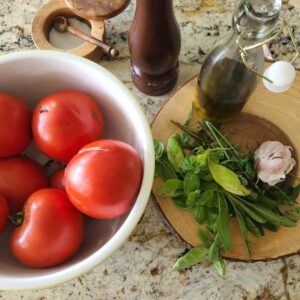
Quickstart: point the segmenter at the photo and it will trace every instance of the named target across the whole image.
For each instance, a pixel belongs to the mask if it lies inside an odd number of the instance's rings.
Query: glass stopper
[[[267,37],[275,28],[277,24],[282,4],[280,0],[243,0],[238,3],[236,11],[233,18],[233,23],[239,32],[243,34],[244,37],[251,39],[258,39]]]

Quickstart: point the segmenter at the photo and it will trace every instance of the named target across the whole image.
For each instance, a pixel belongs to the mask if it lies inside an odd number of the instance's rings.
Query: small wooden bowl
[[[61,49],[57,48],[49,42],[49,32],[51,29],[54,22],[55,17],[61,15],[69,17],[75,17],[87,23],[91,28],[91,35],[96,38],[103,41],[105,40],[105,26],[104,21],[98,20],[89,20],[83,19],[79,17],[67,7],[64,0],[52,0],[40,8],[34,18],[32,25],[32,37],[35,44],[38,49],[47,50],[52,50],[61,51],[69,53],[76,55],[98,62],[100,58],[104,55],[104,52],[97,46],[87,42],[83,42],[83,44],[76,48],[70,49]]]

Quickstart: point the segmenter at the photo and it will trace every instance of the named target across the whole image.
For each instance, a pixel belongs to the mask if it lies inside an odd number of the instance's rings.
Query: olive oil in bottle
[[[262,73],[264,68],[264,55],[260,42],[269,36],[277,25],[278,20],[281,7],[281,0],[240,0],[237,5],[232,21],[232,33],[229,39],[217,46],[208,54],[203,63],[197,82],[194,101],[197,111],[202,119],[220,123],[229,120],[238,114],[242,109],[257,85],[258,81],[258,77],[256,73]],[[246,53],[244,49],[248,49]]]
[[[208,59],[202,67],[197,83],[195,97],[195,106],[202,119],[206,119],[217,122],[221,122],[229,120],[238,114],[242,109],[251,94],[255,88],[258,80],[257,75],[245,67],[243,63],[234,59],[224,57],[224,59],[213,66],[209,74],[206,74],[206,64],[210,65],[210,61]]]

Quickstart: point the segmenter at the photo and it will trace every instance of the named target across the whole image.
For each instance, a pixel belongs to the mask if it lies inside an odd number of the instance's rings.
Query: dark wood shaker
[[[173,88],[177,81],[178,75],[178,57],[180,52],[181,42],[180,31],[175,16],[173,8],[173,0],[137,0],[135,16],[129,34],[129,49],[131,57],[131,65],[132,79],[137,88],[145,94],[156,96],[164,94]]]

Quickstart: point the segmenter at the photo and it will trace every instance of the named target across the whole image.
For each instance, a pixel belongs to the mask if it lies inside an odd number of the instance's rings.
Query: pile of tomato
[[[60,264],[77,252],[84,239],[84,220],[83,215],[94,218],[115,218],[127,212],[130,208],[139,191],[142,178],[142,163],[139,155],[133,147],[121,141],[106,139],[100,139],[104,128],[102,113],[96,101],[88,94],[75,90],[67,90],[51,94],[39,101],[32,112],[24,100],[14,95],[0,92],[0,235],[10,220],[15,226],[10,235],[10,248],[15,258],[20,262],[28,266],[38,268],[49,267]],[[32,142],[52,161],[57,161],[63,166],[48,177],[43,167],[25,155],[24,151]]]

